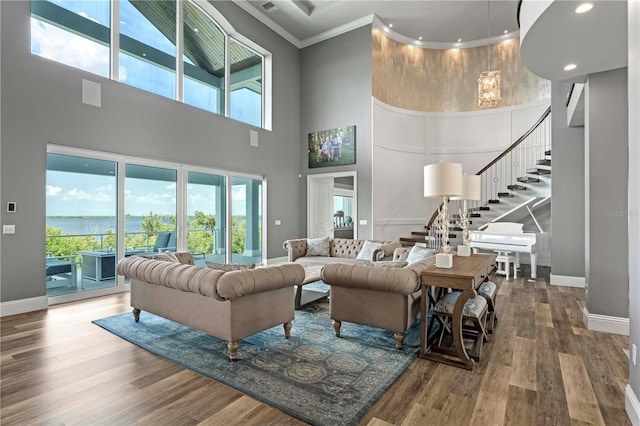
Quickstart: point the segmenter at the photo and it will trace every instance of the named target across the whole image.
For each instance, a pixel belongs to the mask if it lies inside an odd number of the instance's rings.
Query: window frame
[[[224,111],[217,113],[209,111],[210,113],[226,117],[253,127],[258,127],[254,124],[235,119],[230,116],[230,103],[231,89],[229,48],[232,41],[241,45],[258,56],[262,58],[261,81],[261,124],[259,128],[272,131],[272,54],[261,46],[255,43],[245,36],[239,33],[211,3],[205,0],[176,0],[176,26],[175,89],[174,100],[184,103],[184,33],[184,2],[190,2],[209,17],[222,32],[225,37],[225,54]],[[120,44],[120,17],[118,0],[109,0],[110,8],[110,31],[108,44],[105,40],[97,40],[89,34],[84,33],[77,28],[68,28],[55,20],[53,16],[38,13],[31,6],[31,18],[50,24],[93,41],[103,44],[110,49],[110,62],[109,71],[111,80],[120,82],[119,64]],[[47,10],[37,6],[36,10]],[[32,0],[32,4],[37,3],[37,0]]]

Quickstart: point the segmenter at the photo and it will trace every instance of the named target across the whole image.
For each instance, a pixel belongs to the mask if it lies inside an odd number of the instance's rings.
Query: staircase
[[[529,210],[533,212],[549,203],[551,199],[551,113],[550,106],[529,130],[502,153],[476,174],[481,176],[482,186],[482,195],[480,201],[467,201],[470,217],[469,230],[476,230],[491,222],[519,222],[530,217]],[[425,244],[430,248],[438,249],[441,239],[436,227],[437,211],[435,211],[423,229],[412,232],[410,236],[400,237],[400,242],[405,246],[411,246],[417,243]],[[462,243],[461,230],[458,223],[463,201],[449,201],[450,218],[450,245],[455,246]]]

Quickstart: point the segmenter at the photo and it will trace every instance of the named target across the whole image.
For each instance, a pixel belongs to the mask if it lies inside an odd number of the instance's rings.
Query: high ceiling
[[[518,0],[447,0],[392,0],[380,1],[346,0],[339,1],[325,0],[233,0],[241,7],[281,34],[285,38],[300,48],[372,22],[374,14],[383,25],[392,25],[391,31],[402,38],[418,41],[441,43],[453,47],[460,39],[464,46],[473,41],[486,40],[490,31],[491,37],[501,36],[506,33],[518,32],[517,15]]]

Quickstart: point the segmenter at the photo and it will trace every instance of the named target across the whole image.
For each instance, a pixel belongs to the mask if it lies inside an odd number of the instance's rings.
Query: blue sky
[[[46,200],[46,216],[115,216],[117,199],[115,187],[116,181],[114,177],[85,174],[47,171]],[[125,185],[125,213],[137,216],[148,215],[151,210],[154,214],[175,215],[176,209],[176,184],[162,181],[143,181],[136,179],[129,179]],[[192,216],[197,209],[208,214],[214,214],[215,196],[211,186],[189,184],[187,191],[187,214]],[[246,207],[244,186],[238,185],[232,187],[232,209],[234,214],[243,214]]]

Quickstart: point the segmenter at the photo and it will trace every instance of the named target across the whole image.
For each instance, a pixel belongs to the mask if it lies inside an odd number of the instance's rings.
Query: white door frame
[[[354,239],[357,239],[357,231],[358,227],[357,214],[358,210],[357,205],[358,196],[357,189],[357,171],[349,171],[347,172],[323,173],[307,175],[307,235],[311,238],[312,231],[316,224],[312,223],[313,217],[312,212],[315,211],[316,207],[318,201],[315,196],[316,191],[314,189],[317,183],[326,178],[353,177],[353,185],[354,211],[353,215]],[[331,204],[331,208],[333,211],[333,193],[331,199],[326,201]],[[332,237],[333,235],[333,226],[328,234]],[[330,218],[330,223],[333,224],[333,217]]]

